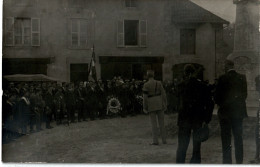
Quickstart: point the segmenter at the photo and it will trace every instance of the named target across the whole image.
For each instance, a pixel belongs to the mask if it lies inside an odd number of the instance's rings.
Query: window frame
[[[147,20],[131,19],[124,19],[122,20],[118,20],[117,23],[117,47],[120,48],[146,48],[147,46]],[[125,45],[125,21],[126,21],[129,20],[138,21],[138,25],[137,29],[138,33],[137,38],[137,45]],[[145,25],[145,29],[141,29],[143,28],[142,25]],[[145,40],[145,44],[144,45],[142,40]]]
[[[84,18],[69,18],[70,35],[69,37],[70,41],[69,46],[70,49],[88,49],[89,47],[88,48],[89,42],[89,36],[88,32],[90,31],[87,29],[91,27],[89,27],[90,21],[88,19]],[[85,34],[86,38],[85,44],[83,45],[81,45],[81,42],[82,34]],[[86,28],[85,32],[81,30],[82,21],[85,21],[86,24]],[[73,45],[73,34],[76,34],[77,36],[77,45]],[[77,31],[73,31],[73,20],[77,21],[76,22],[76,27]]]
[[[180,31],[180,55],[196,55],[196,28],[181,28]],[[181,41],[183,41],[182,38],[182,33],[183,35],[182,31],[184,31],[189,32],[186,30],[190,30],[189,33],[189,35],[192,31],[194,37],[193,37],[192,41],[193,39],[193,51],[191,52],[187,51],[187,50],[192,50],[188,48],[188,49],[187,48],[189,44],[185,46],[185,49],[183,49],[183,46],[182,46],[184,42]],[[186,44],[188,40],[187,36],[185,40],[184,38],[185,42]],[[184,34],[187,35],[187,34],[188,33]]]
[[[40,46],[40,26],[41,28],[40,22],[40,18],[24,17],[5,17],[4,37],[4,46],[24,47],[35,46]],[[21,27],[18,28],[21,28],[21,36],[19,33],[17,36],[16,32],[16,28],[17,20],[29,20],[29,22],[28,26],[26,26],[22,23],[25,21],[21,21]],[[37,26],[37,31],[33,31],[32,23],[34,19],[38,21]],[[8,32],[9,33],[11,33],[12,37],[12,43],[7,43]],[[11,26],[11,30],[7,30],[7,20],[11,20],[12,24]],[[33,40],[34,36],[32,35],[36,33],[37,35],[38,40],[37,44],[35,44],[33,43],[34,39]],[[20,44],[16,44],[16,40],[18,36],[21,37],[21,42]],[[25,36],[30,37],[30,42],[29,40],[28,44],[25,44]],[[30,28],[29,35],[26,35],[25,32],[25,28]]]
[[[140,20],[125,20],[123,21],[124,27],[124,43],[125,47],[139,47],[140,45]],[[136,27],[137,33],[136,39],[137,37],[136,42],[137,44],[136,45],[132,45],[126,44],[126,30],[125,32],[126,28],[126,21],[136,21],[137,23]]]

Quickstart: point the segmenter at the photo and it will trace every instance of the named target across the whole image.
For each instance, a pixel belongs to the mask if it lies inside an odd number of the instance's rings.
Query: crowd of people
[[[118,116],[125,117],[128,115],[135,115],[143,113],[149,113],[151,120],[153,136],[153,143],[150,145],[159,145],[157,128],[157,119],[158,121],[163,144],[167,144],[164,126],[164,112],[178,112],[178,146],[176,156],[176,163],[185,163],[186,154],[192,133],[193,147],[193,151],[190,163],[201,163],[201,143],[208,139],[203,136],[201,129],[207,128],[212,116],[214,105],[218,105],[218,116],[220,125],[223,157],[223,163],[227,164],[232,163],[231,132],[233,133],[234,139],[236,163],[240,164],[243,163],[243,126],[242,128],[243,119],[247,116],[246,105],[247,89],[246,76],[238,73],[234,69],[234,62],[227,60],[225,63],[225,74],[219,77],[215,84],[211,85],[206,81],[200,79],[196,70],[191,64],[187,64],[184,68],[184,75],[181,81],[166,82],[162,83],[154,79],[154,71],[148,69],[147,74],[148,80],[139,81],[135,80],[124,80],[120,77],[105,81],[99,80],[95,82],[90,81],[86,82],[57,84],[56,82],[16,83],[10,82],[7,87],[4,87],[3,102],[3,141],[9,140],[27,134],[42,130],[42,123],[44,119],[47,130],[53,128],[50,123],[53,121],[58,125],[98,119],[103,119]],[[259,89],[259,76],[256,80],[257,91]],[[255,157],[259,158],[259,148]],[[256,139],[258,149],[259,138]],[[256,134],[260,135],[257,128]]]
[[[52,129],[51,122],[55,122],[57,125],[74,123],[83,121],[110,118],[116,116],[126,117],[127,115],[134,116],[142,113],[142,88],[145,81],[135,80],[124,80],[120,77],[114,77],[112,80],[92,82],[67,83],[47,82],[9,82],[4,84],[3,91],[3,122],[2,126],[3,130],[3,141],[8,141],[16,138],[20,136],[43,130],[44,123],[46,129]],[[114,101],[120,104],[119,108],[117,112],[111,112],[108,106],[118,105],[113,103]],[[169,89],[168,94],[173,94],[171,83],[165,81],[165,86]],[[169,106],[169,111],[174,111],[176,107]]]

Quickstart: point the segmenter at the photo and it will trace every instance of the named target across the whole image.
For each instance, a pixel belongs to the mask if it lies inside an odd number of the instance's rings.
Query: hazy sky
[[[236,9],[236,5],[234,3],[233,5],[233,0],[190,0],[193,2],[199,5],[215,14],[224,19],[230,22],[230,23],[235,22]]]

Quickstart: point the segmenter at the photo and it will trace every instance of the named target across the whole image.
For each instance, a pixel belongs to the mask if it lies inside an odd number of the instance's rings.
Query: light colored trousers
[[[152,128],[153,139],[153,143],[159,143],[158,138],[159,134],[158,136],[158,126],[156,125],[158,125],[159,122],[160,133],[162,138],[162,142],[165,143],[166,143],[166,133],[164,125],[164,111],[163,111],[159,110],[161,111],[156,111],[150,112],[150,117]],[[158,123],[157,124],[157,121],[158,119]]]

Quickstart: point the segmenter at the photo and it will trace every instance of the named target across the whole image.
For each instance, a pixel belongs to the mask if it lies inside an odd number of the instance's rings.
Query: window
[[[117,45],[118,47],[133,46],[146,47],[147,27],[147,22],[144,20],[126,20],[122,21],[118,21],[117,34]]]
[[[126,20],[124,21],[125,39],[125,45],[134,46],[138,45],[138,33],[139,21],[137,20]]]
[[[71,19],[71,47],[74,48],[86,48],[87,46],[88,41],[87,38],[87,28],[88,30],[87,24],[87,20],[85,19]]]
[[[5,18],[5,45],[8,46],[40,46],[40,19],[36,18],[15,18],[9,17],[11,18]]]
[[[196,37],[196,33],[195,29],[181,29],[180,32],[180,53],[183,54],[195,54],[196,44],[195,46]]]
[[[15,21],[15,25],[14,23],[15,28],[14,28],[15,45],[23,45],[27,46],[31,44],[31,21],[30,19],[18,18]]]
[[[126,7],[136,7],[136,1],[138,0],[125,0],[125,3]]]

